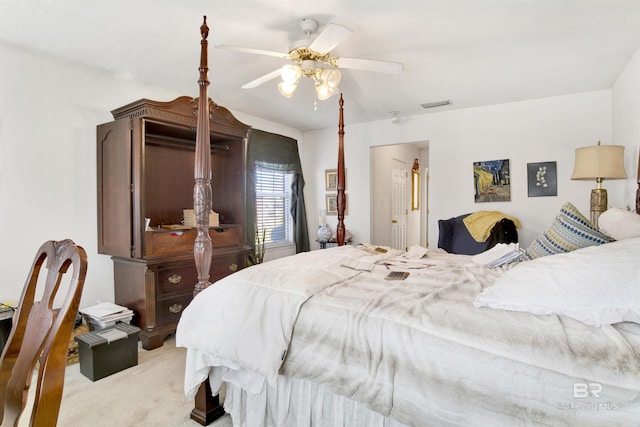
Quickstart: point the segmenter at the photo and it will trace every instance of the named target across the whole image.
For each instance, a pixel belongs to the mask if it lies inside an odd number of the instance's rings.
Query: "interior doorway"
[[[420,209],[416,211],[411,211],[411,188],[408,178],[415,159],[419,159],[422,170],[426,170],[428,166],[428,141],[408,143],[371,147],[370,151],[371,191],[371,218],[370,243],[377,245],[402,248],[409,248],[414,245],[427,246],[427,208],[428,204],[426,198],[428,180],[426,176],[421,176],[421,194]],[[400,190],[400,185],[401,176],[395,175],[397,170],[402,169],[396,161],[404,163],[404,191]],[[404,212],[404,216],[397,216]],[[404,199],[399,195],[400,191]]]

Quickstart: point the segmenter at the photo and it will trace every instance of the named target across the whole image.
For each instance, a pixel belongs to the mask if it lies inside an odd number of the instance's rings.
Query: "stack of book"
[[[0,320],[11,319],[13,316],[15,309],[12,305],[0,302]]]
[[[197,223],[197,219],[195,213],[193,209],[184,209],[183,212],[184,225],[190,227],[196,227]],[[210,211],[209,222],[209,227],[219,227],[219,214],[213,211]]]
[[[2,352],[10,334],[12,327],[13,320],[12,320],[15,309],[12,305],[5,303],[0,303],[0,353]]]
[[[518,260],[522,254],[518,243],[511,243],[507,244],[499,243],[492,248],[486,251],[472,257],[472,261],[478,264],[492,267],[496,267]]]
[[[130,323],[133,316],[133,311],[123,306],[108,302],[104,302],[97,305],[85,308],[79,310],[92,331],[104,329],[108,327],[114,326],[119,322]]]

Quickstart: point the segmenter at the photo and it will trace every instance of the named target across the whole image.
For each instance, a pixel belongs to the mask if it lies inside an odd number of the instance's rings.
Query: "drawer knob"
[[[228,268],[229,268],[229,270],[233,272],[237,271],[238,267],[238,265],[234,263],[232,264],[230,264]]]
[[[168,278],[168,281],[172,284],[178,284],[181,282],[182,278],[180,275],[176,274],[174,274]]]
[[[173,304],[172,306],[168,307],[168,311],[175,314],[179,313],[182,311],[183,307],[181,304]]]

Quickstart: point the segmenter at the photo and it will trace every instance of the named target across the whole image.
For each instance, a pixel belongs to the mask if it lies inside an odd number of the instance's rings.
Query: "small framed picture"
[[[337,169],[326,169],[325,172],[325,183],[326,191],[336,191],[337,189]]]
[[[324,197],[326,197],[326,215],[337,215],[337,194],[328,194]],[[345,213],[344,211],[345,217],[348,213],[348,198],[345,193]]]
[[[541,162],[537,163],[528,163],[527,166],[528,192],[528,197],[557,196],[557,179],[556,162]]]

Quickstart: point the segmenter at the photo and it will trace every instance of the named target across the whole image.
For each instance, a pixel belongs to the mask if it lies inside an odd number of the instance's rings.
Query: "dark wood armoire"
[[[196,229],[178,227],[184,220],[183,210],[193,209],[194,183],[194,164],[198,100],[190,97],[180,97],[167,103],[142,99],[112,111],[115,121],[97,126],[98,252],[112,256],[114,267],[115,302],[134,310],[134,324],[141,328],[140,338],[145,349],[161,347],[167,335],[174,333],[181,313],[193,297],[194,286],[198,282],[193,252]],[[245,266],[249,247],[245,244],[244,223],[246,149],[249,127],[239,121],[226,109],[209,100],[210,138],[212,170],[212,208],[219,216],[219,224],[209,228],[213,249],[210,272],[211,283]]]

